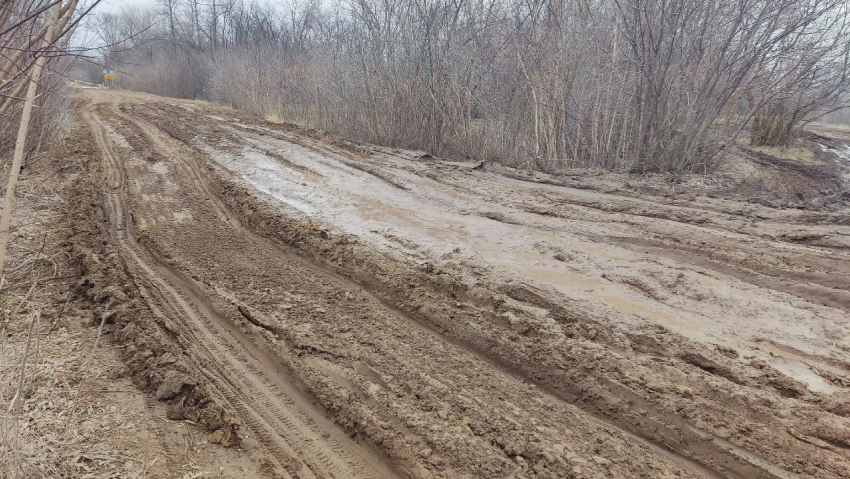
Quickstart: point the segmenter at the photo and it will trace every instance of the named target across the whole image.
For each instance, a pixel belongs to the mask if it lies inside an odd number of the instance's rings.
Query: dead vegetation
[[[103,351],[101,328],[89,328],[92,321],[73,291],[78,279],[77,262],[63,245],[66,240],[68,205],[63,188],[67,187],[73,168],[63,169],[68,178],[58,180],[47,164],[55,163],[59,148],[31,163],[34,170],[44,172],[27,176],[23,185],[11,242],[9,259],[0,296],[2,343],[0,347],[0,470],[9,478],[60,477],[142,477],[151,459],[129,452],[126,411],[110,399],[117,393],[132,394],[132,384],[114,376],[120,370],[112,353]],[[109,429],[115,434],[104,435]]]
[[[83,391],[85,377],[89,384],[104,387],[104,368],[95,361],[101,328],[92,344],[90,331],[76,329],[76,308],[69,305],[77,271],[74,259],[64,246],[68,200],[59,194],[63,183],[41,170],[60,150],[54,149],[70,132],[72,115],[68,99],[62,96],[63,75],[68,66],[69,35],[85,13],[78,12],[79,1],[13,1],[3,2],[0,11],[0,153],[9,160],[1,178],[7,184],[0,228],[0,360],[0,469],[5,477],[59,477],[82,476],[94,471],[112,470],[115,478],[136,475],[145,469],[144,463],[118,455],[116,448],[97,439],[101,431],[118,423],[120,415],[116,407],[98,403],[91,391]],[[19,218],[12,223],[12,211],[17,201]],[[12,242],[7,258],[7,243]]]
[[[70,65],[69,54],[70,35],[89,7],[98,2],[83,2],[82,11],[76,9],[81,6],[79,0],[59,1],[38,0],[34,1],[8,0],[0,6],[0,108],[0,153],[10,156],[16,140],[16,132],[20,137],[18,125],[26,108],[26,98],[31,97],[32,107],[31,121],[27,121],[29,133],[28,139],[21,147],[23,154],[27,159],[37,156],[40,151],[57,141],[68,129],[68,121],[71,114],[67,99],[61,94],[66,80],[65,75]]]
[[[796,138],[802,125],[845,103],[849,75],[847,3],[842,0],[739,0],[716,2],[697,0],[605,0],[591,3],[573,0],[481,0],[416,2],[389,0],[353,0],[338,9],[300,0],[284,11],[246,0],[207,5],[185,0],[163,0],[99,17],[106,61],[128,72],[119,83],[124,87],[168,96],[208,99],[278,121],[284,120],[372,143],[429,151],[438,156],[486,160],[552,172],[578,167],[635,172],[711,171],[749,127],[753,145],[788,145]]]

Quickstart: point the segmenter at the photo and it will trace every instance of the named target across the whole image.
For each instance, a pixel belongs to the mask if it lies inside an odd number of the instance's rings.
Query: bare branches
[[[15,145],[14,153],[5,194],[2,213],[0,213],[0,278],[2,273],[5,262],[11,222],[11,214],[16,196],[17,182],[23,159],[23,154],[25,149],[31,114],[39,78],[46,60],[45,56],[39,56],[34,63],[27,87],[27,93],[23,108]],[[43,38],[44,50],[52,45],[55,39],[55,35],[61,28],[63,7],[59,2],[53,5],[53,13],[50,20],[45,26],[46,30]],[[77,0],[72,0],[71,4],[75,5]]]
[[[107,53],[116,64],[136,64],[123,86],[173,96],[210,98],[260,115],[290,120],[362,140],[427,150],[439,154],[491,160],[551,170],[581,165],[631,171],[665,171],[704,170],[751,123],[761,130],[768,121],[771,141],[788,142],[803,122],[834,108],[847,99],[850,53],[847,0],[346,0],[345,8],[325,9],[310,0],[293,1],[289,10],[271,10],[249,0],[158,0],[158,10],[126,10],[104,23],[104,39],[129,37],[145,25],[156,25]]]

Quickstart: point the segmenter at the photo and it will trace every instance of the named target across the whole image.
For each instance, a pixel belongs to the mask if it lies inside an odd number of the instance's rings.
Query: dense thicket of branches
[[[46,56],[49,60],[39,82],[37,106],[33,111],[27,153],[31,152],[55,134],[62,113],[58,103],[63,102],[54,94],[66,83],[61,74],[69,64],[68,35],[74,28],[78,21],[94,3],[88,0],[81,6],[79,0],[3,0],[0,4],[0,153],[7,160],[13,146],[24,101],[36,61],[39,57]],[[54,23],[54,32],[50,39],[46,37],[50,23]],[[57,20],[53,20],[53,6],[60,4]]]
[[[107,53],[115,68],[134,75],[123,75],[123,85],[171,96],[206,98],[270,117],[293,121],[366,141],[428,150],[438,154],[495,160],[545,169],[586,166],[635,171],[677,171],[707,168],[745,126],[752,126],[751,141],[760,144],[787,144],[805,121],[834,107],[848,85],[850,34],[847,0],[346,0],[331,4],[302,0],[280,9],[246,0],[158,0],[153,6],[100,17],[98,27],[105,43],[113,45]]]

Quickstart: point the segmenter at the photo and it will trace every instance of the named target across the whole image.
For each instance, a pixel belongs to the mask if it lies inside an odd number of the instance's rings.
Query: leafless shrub
[[[787,146],[796,136],[806,122],[818,119],[848,105],[848,76],[850,72],[850,39],[850,6],[846,2],[837,1],[833,2],[805,2],[795,5],[798,21],[804,25],[799,33],[783,43],[781,53],[769,63],[770,74],[757,77],[750,89],[761,92],[762,102],[755,101],[751,134],[751,143],[758,146]],[[818,9],[828,8],[829,15],[818,15]]]
[[[203,97],[272,118],[278,117],[361,140],[426,150],[442,155],[491,160],[545,170],[587,166],[625,171],[706,171],[744,129],[753,124],[753,142],[789,142],[802,123],[839,105],[849,82],[847,6],[845,0],[460,0],[348,0],[330,9],[306,0],[275,10],[250,1],[232,0],[202,4],[189,0],[159,0],[157,10],[127,10],[110,20],[134,41],[109,54],[134,74],[124,85],[177,96]],[[153,15],[161,20],[143,36],[131,36]],[[199,65],[188,71],[173,66],[176,57],[184,65]]]

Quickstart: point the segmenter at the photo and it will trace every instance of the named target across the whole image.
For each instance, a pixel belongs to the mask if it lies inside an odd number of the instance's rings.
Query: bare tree
[[[838,106],[847,97],[848,19],[847,0],[351,0],[325,7],[313,0],[294,0],[284,9],[271,9],[249,0],[160,0],[162,20],[156,30],[161,42],[176,43],[191,71],[174,64],[176,55],[160,48],[147,60],[142,53],[130,51],[118,60],[139,65],[129,86],[172,95],[204,97],[263,115],[302,123],[358,139],[550,170],[582,165],[629,171],[706,171],[749,126],[755,143],[788,143],[803,123]],[[122,12],[123,22],[137,23],[139,13]]]

